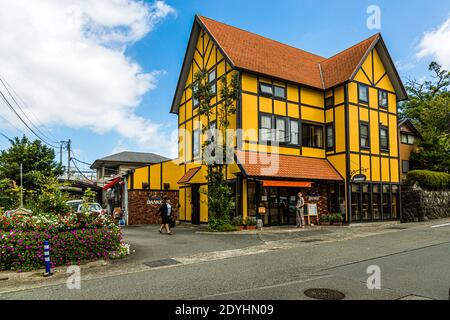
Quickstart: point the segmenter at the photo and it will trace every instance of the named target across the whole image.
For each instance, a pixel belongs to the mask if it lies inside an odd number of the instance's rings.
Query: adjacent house
[[[222,107],[220,95],[220,80],[235,73],[239,76],[240,93],[236,103],[236,114],[229,117],[230,128],[243,131],[234,138],[234,163],[228,166],[226,176],[235,193],[235,215],[262,219],[265,225],[295,225],[295,205],[297,192],[302,191],[307,203],[307,219],[338,212],[343,214],[347,223],[400,219],[400,161],[397,102],[407,99],[407,95],[381,34],[376,34],[329,58],[324,57],[200,16],[196,15],[170,112],[178,116],[179,138],[179,159],[135,170],[128,181],[128,189],[146,192],[149,204],[166,190],[177,192],[178,219],[198,224],[208,222],[206,167],[202,163],[202,143],[208,139],[202,128],[207,125],[215,127],[215,115],[208,117],[199,115],[199,102],[193,99],[194,75],[204,69],[215,94],[212,103],[218,111]],[[265,160],[271,156],[270,166]],[[149,210],[147,215],[152,215],[155,211]]]
[[[417,150],[417,143],[416,145],[417,140],[420,136],[419,132],[411,121],[410,119],[404,119],[399,122],[400,144],[400,157],[401,165],[402,179],[406,178],[406,174],[411,170],[410,161],[411,154]]]
[[[157,154],[152,153],[134,152],[125,151],[96,160],[90,168],[97,171],[97,186],[104,189],[102,197],[103,206],[107,207],[110,214],[116,208],[126,209],[124,193],[127,189],[123,187],[123,182],[122,177],[127,175],[129,171],[132,171],[138,168],[168,160],[168,159]]]

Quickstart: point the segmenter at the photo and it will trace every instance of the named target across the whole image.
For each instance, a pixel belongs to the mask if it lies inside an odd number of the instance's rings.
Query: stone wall
[[[431,219],[436,219],[450,217],[450,191],[431,191],[423,190],[416,186],[410,186],[404,185],[402,188],[402,222],[425,221]]]
[[[158,209],[159,209],[164,198],[166,197],[170,199],[173,211],[173,215],[177,218],[178,217],[179,191],[164,191],[130,190],[128,192],[128,212],[129,216],[128,221],[129,225],[154,224],[161,224],[161,219],[157,214]]]

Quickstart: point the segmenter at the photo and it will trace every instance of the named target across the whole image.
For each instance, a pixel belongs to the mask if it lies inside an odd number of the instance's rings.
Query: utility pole
[[[67,142],[68,159],[67,172],[67,178],[69,181],[70,177],[70,170],[71,154],[71,140],[70,138]]]
[[[64,141],[60,141],[60,164],[62,167],[62,157],[63,145]]]
[[[20,167],[20,208],[23,208],[23,165],[21,162]]]

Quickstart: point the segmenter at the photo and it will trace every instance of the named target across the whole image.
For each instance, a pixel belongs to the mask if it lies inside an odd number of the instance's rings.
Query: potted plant
[[[329,221],[330,215],[320,215],[320,225],[330,225],[330,219]]]
[[[247,230],[255,230],[257,229],[257,225],[256,221],[250,218],[248,218],[246,219],[246,223],[245,225]]]
[[[241,230],[244,230],[246,226],[244,224],[242,216],[236,216],[238,217],[234,217],[232,221],[232,225],[238,227],[240,231]]]
[[[342,214],[333,214],[332,217],[333,217],[331,223],[332,225],[337,226],[342,226],[343,222],[343,218]]]

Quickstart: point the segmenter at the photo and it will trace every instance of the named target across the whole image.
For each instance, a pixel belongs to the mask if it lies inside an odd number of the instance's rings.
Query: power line
[[[0,132],[0,135],[4,137],[6,139],[10,141],[11,141],[13,140],[4,134],[5,133]]]
[[[51,142],[54,143],[58,143],[58,142],[53,140],[40,130],[38,126],[35,125],[24,111],[15,98],[10,91],[5,83],[1,77],[0,76],[0,81],[3,85],[4,87],[7,91],[9,95],[12,99],[16,105],[25,117],[36,130],[43,136]],[[12,87],[11,86],[12,91],[14,91]]]
[[[74,165],[78,172],[79,173],[87,180],[91,182],[95,182],[94,181],[86,177],[83,172],[79,169],[75,161],[72,160],[74,159],[71,159],[73,164],[74,164]]]
[[[0,95],[2,99],[5,103],[11,110],[28,129],[40,140],[49,146],[53,148],[59,148],[55,146],[48,142],[44,139],[31,128],[30,127],[23,119],[18,113],[5,96],[1,89],[0,91]]]
[[[92,163],[88,163],[80,160],[76,158],[73,156],[72,159],[80,163],[90,166],[92,165]],[[72,153],[74,156],[73,152]]]

